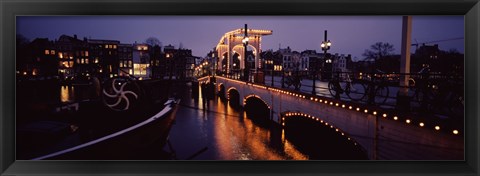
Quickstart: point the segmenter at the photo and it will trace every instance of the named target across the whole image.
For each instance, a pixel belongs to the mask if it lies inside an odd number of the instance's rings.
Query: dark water
[[[284,128],[269,120],[268,110],[260,104],[248,104],[261,102],[247,101],[248,106],[242,107],[231,105],[225,100],[216,96],[204,106],[204,100],[202,96],[202,90],[198,89],[197,97],[193,96],[191,86],[181,86],[175,89],[177,96],[181,97],[181,103],[176,115],[176,119],[169,136],[169,145],[165,145],[163,149],[153,148],[145,153],[154,153],[162,151],[174,153],[175,159],[184,160],[188,159],[201,160],[276,160],[359,159],[366,159],[364,153],[360,150],[359,146],[355,146],[337,133],[333,133],[324,127],[302,121],[292,121]],[[36,121],[40,119],[70,122],[62,115],[51,119],[48,112],[57,105],[77,102],[91,98],[92,89],[87,86],[68,86],[31,84],[35,87],[25,85],[17,86],[17,125],[22,125],[18,122]],[[80,130],[86,131],[86,123],[97,124],[101,127],[105,125],[99,121],[83,120],[86,122],[80,124]],[[149,159],[166,159],[152,154]],[[80,122],[86,117],[79,114]],[[27,111],[21,111],[24,109],[34,109]],[[141,155],[140,158],[148,159]]]
[[[173,151],[179,159],[210,160],[297,160],[320,159],[366,159],[358,149],[358,146],[354,146],[345,139],[339,136],[327,136],[333,134],[310,127],[304,129],[298,128],[294,125],[289,128],[283,129],[277,124],[267,120],[270,117],[258,117],[258,113],[251,113],[265,110],[261,109],[250,108],[244,109],[240,107],[230,105],[226,100],[216,97],[212,100],[208,101],[208,105],[204,109],[202,95],[200,90],[198,99],[192,98],[190,89],[186,89],[183,94],[181,105],[177,113],[176,122],[171,129],[169,140],[171,145],[163,147],[165,151]],[[325,135],[312,135],[311,132],[315,134],[322,133]],[[298,123],[291,123],[303,125],[302,122]],[[320,129],[326,127],[317,127]]]

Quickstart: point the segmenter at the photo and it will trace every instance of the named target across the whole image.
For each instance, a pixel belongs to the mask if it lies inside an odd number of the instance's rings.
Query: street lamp
[[[328,50],[329,50],[332,44],[329,39],[328,41],[327,38],[327,30],[325,30],[324,33],[324,41],[322,41],[321,46],[320,44],[322,50],[324,51],[324,58],[326,63],[332,63],[332,60],[330,58],[326,59],[327,49]],[[317,76],[318,64],[317,62],[315,65],[315,68],[316,66],[315,73],[313,79],[312,94],[314,95],[316,94],[315,87],[315,81]]]
[[[245,65],[244,70],[245,68],[244,73],[245,81],[248,82],[249,80],[249,68],[250,70],[247,60],[247,48],[249,40],[248,35],[247,28],[247,24],[245,24],[244,33],[245,31],[244,35],[244,39],[243,37],[242,41],[244,48],[244,67]]]
[[[324,52],[324,57],[326,57],[327,50],[329,50],[331,45],[332,45],[330,41],[330,40],[326,40],[326,37],[325,38],[326,41],[323,41],[321,45],[321,47]],[[324,61],[327,63],[332,63],[332,62],[331,58],[328,58]],[[325,37],[326,35],[326,30],[325,32]]]

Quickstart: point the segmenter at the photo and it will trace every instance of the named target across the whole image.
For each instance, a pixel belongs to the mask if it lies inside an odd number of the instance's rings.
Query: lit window
[[[123,61],[119,63],[121,64],[118,66],[123,67],[124,67]]]
[[[116,49],[117,47],[117,45],[113,45],[113,49]]]
[[[85,63],[88,64],[89,64],[89,59],[85,59]]]
[[[45,55],[49,55],[50,53],[50,51],[49,50],[45,50]]]
[[[109,48],[109,45],[105,45],[105,48]]]
[[[80,63],[80,59],[77,58],[77,63],[79,64]]]
[[[51,52],[51,55],[55,55],[55,50],[51,50],[50,54]]]
[[[134,67],[134,71],[135,75],[146,75],[146,71],[148,66],[148,64],[134,64],[133,67]]]
[[[98,63],[98,58],[95,58],[95,59],[94,63]]]
[[[82,65],[83,63],[84,65],[85,61],[82,57],[81,62]]]
[[[73,63],[74,65],[73,61],[69,61],[69,67],[73,67]]]
[[[88,58],[89,54],[88,51],[85,51],[85,56],[87,56]]]

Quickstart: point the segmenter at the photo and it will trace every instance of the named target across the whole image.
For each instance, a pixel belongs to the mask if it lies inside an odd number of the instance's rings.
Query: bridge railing
[[[270,91],[279,93],[287,96],[291,96],[311,101],[313,103],[318,103],[328,105],[334,107],[341,107],[348,111],[362,112],[374,115],[380,118],[387,118],[396,121],[403,122],[407,124],[414,124],[424,128],[430,128],[437,131],[441,131],[456,134],[454,135],[461,134],[464,130],[464,120],[463,116],[453,116],[443,115],[436,111],[418,112],[419,108],[413,108],[409,110],[400,109],[382,105],[369,104],[363,101],[353,101],[343,96],[339,99],[331,96],[322,95],[317,92],[316,94],[312,94],[311,90],[299,89],[301,90],[296,90],[292,87],[281,88],[282,80],[280,75],[276,74],[282,72],[274,72],[273,79],[271,74],[268,73],[264,76],[266,81],[261,83],[249,82],[245,83],[244,81],[234,79],[234,77],[226,76],[218,76],[216,80],[220,81],[221,80],[234,83],[235,84],[229,86],[235,86],[236,82],[240,84],[238,86],[244,85],[256,87]],[[316,84],[316,87],[321,86],[324,90],[328,92],[328,88],[322,87],[329,82],[319,79],[317,81],[322,83]],[[342,74],[348,74],[358,80],[360,79],[360,73],[353,73],[350,72]],[[199,79],[199,81],[206,82],[213,79],[207,79],[210,77],[206,77]],[[303,86],[311,88],[313,86],[302,83],[302,89]],[[308,75],[305,74],[305,79],[302,80],[308,80]],[[269,80],[273,80],[273,86]],[[366,76],[363,72],[362,76]],[[345,75],[343,78],[347,78]]]
[[[385,108],[396,109],[399,105],[399,91],[403,89],[407,91],[408,104],[406,109],[413,112],[425,113],[434,116],[445,116],[453,118],[463,119],[464,113],[464,80],[461,75],[443,74],[428,72],[430,73],[411,73],[407,74],[397,73],[375,72],[371,73],[359,72],[320,72],[316,77],[314,86],[312,78],[315,77],[308,71],[282,71],[262,70],[262,79],[249,79],[253,82],[256,80],[264,80],[261,82],[257,82],[257,84],[273,87],[324,97],[335,98],[342,101],[371,104]],[[365,96],[359,100],[353,100],[344,93],[337,97],[333,94],[329,85],[333,80],[339,80],[340,87],[345,88],[345,85],[348,81],[359,82],[363,84]],[[367,92],[372,86],[375,90],[382,86],[389,93],[380,95],[374,91]],[[241,73],[236,74],[224,75],[226,78],[241,80]],[[403,76],[408,76],[408,85],[400,86],[400,81]],[[377,96],[384,96],[385,100],[381,101],[375,101],[380,98]]]

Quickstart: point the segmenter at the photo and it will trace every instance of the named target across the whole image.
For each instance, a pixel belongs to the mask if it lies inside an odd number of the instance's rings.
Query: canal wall
[[[464,140],[463,135],[455,134],[446,131],[442,131],[440,127],[433,127],[428,124],[419,125],[418,122],[413,122],[406,117],[402,117],[375,111],[366,107],[325,98],[318,97],[310,97],[300,94],[279,89],[262,86],[221,77],[217,77],[216,87],[218,92],[221,92],[219,87],[224,87],[225,97],[228,97],[229,90],[234,90],[238,91],[240,104],[249,97],[254,96],[262,100],[269,106],[271,113],[271,120],[280,124],[284,125],[282,120],[287,114],[298,117],[317,119],[317,123],[323,123],[337,130],[340,134],[344,134],[348,140],[352,140],[363,148],[370,159],[395,160],[464,160]]]

